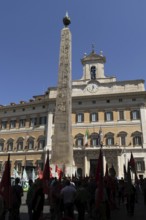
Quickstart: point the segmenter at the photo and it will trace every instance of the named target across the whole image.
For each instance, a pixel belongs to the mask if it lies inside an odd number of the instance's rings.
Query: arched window
[[[39,136],[38,141],[38,148],[39,150],[43,150],[45,146],[45,137],[43,136]]]
[[[0,139],[0,152],[3,152],[4,150],[4,142],[5,140],[4,139]]]
[[[94,66],[92,66],[90,70],[91,78],[93,80],[97,79],[96,78],[96,67]]]
[[[24,139],[25,138],[21,137],[19,139],[18,137],[17,144],[17,151],[22,151],[23,149],[23,143]]]
[[[106,145],[110,146],[113,145],[114,145],[114,134],[110,132],[105,135],[106,137]]]
[[[9,151],[13,151],[13,143],[14,141],[11,137],[7,142],[7,150]]]
[[[90,136],[91,140],[90,141],[91,146],[96,147],[99,145],[99,134],[94,132],[94,134],[93,132]]]
[[[121,131],[121,133],[120,131],[118,135],[119,137],[119,145],[121,146],[125,146],[126,144],[126,139],[127,133],[123,131]]]
[[[34,148],[34,138],[33,137],[29,137],[28,142],[27,140],[28,146],[28,150],[33,150]]]
[[[75,137],[76,140],[75,143],[77,147],[82,147],[83,145],[83,139],[84,135],[79,133],[79,135],[78,133]]]
[[[133,143],[134,147],[136,145],[141,145],[142,143],[141,137],[140,136],[136,136],[134,137],[133,138]]]
[[[142,145],[142,136],[141,132],[137,131],[136,131],[132,133],[133,139],[133,144],[134,146],[138,145]]]

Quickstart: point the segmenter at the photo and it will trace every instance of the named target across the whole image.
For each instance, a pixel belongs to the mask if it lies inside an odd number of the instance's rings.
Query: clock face
[[[95,93],[96,92],[98,88],[97,84],[92,83],[87,85],[87,90],[90,92]]]

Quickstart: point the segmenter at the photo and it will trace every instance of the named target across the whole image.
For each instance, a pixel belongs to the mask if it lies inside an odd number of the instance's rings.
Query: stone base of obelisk
[[[58,178],[58,173],[60,173],[56,171],[62,170],[63,173],[63,177],[68,177],[73,178],[71,177],[76,176],[77,167],[74,165],[66,165],[62,164],[64,165],[60,164],[56,164],[58,165],[51,164],[51,169],[52,167],[51,173],[52,171],[52,176]]]

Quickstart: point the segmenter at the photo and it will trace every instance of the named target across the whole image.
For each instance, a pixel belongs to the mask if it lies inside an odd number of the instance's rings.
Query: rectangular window
[[[6,129],[7,127],[7,121],[2,121],[1,123],[1,127],[2,129]]]
[[[84,117],[83,113],[78,113],[77,116],[77,123],[82,123],[84,121]]]
[[[25,127],[25,121],[27,120],[23,119],[20,119],[19,124],[20,129],[21,128]]]
[[[106,112],[105,115],[105,120],[108,121],[112,121],[113,119],[113,112]]]
[[[46,120],[47,120],[46,116],[42,116],[44,117],[40,117],[40,125],[45,125],[46,124]]]
[[[37,118],[30,118],[30,127],[33,127],[37,125]]]
[[[91,122],[96,122],[97,120],[97,113],[91,113],[90,118]]]
[[[124,120],[124,111],[120,110],[122,111],[119,111],[119,120]]]
[[[132,120],[136,120],[140,119],[140,112],[137,110],[135,110],[131,112],[131,118]]]
[[[139,158],[135,158],[136,167],[136,171],[139,172],[144,172],[145,170],[145,164],[143,159],[141,158],[137,159]]]
[[[11,120],[10,123],[10,128],[12,129],[16,127],[16,120]]]

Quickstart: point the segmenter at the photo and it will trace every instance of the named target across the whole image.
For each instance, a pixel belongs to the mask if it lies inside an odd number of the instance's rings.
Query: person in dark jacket
[[[10,219],[13,220],[20,220],[20,213],[21,199],[23,195],[23,189],[21,185],[20,184],[20,178],[16,178],[15,180],[15,184],[16,185],[12,186],[12,209],[10,211]]]
[[[32,216],[32,220],[39,220],[43,212],[44,202],[43,184],[42,180],[38,179],[37,181],[36,179],[36,190],[35,190],[33,199],[32,204],[32,208],[33,212]]]

